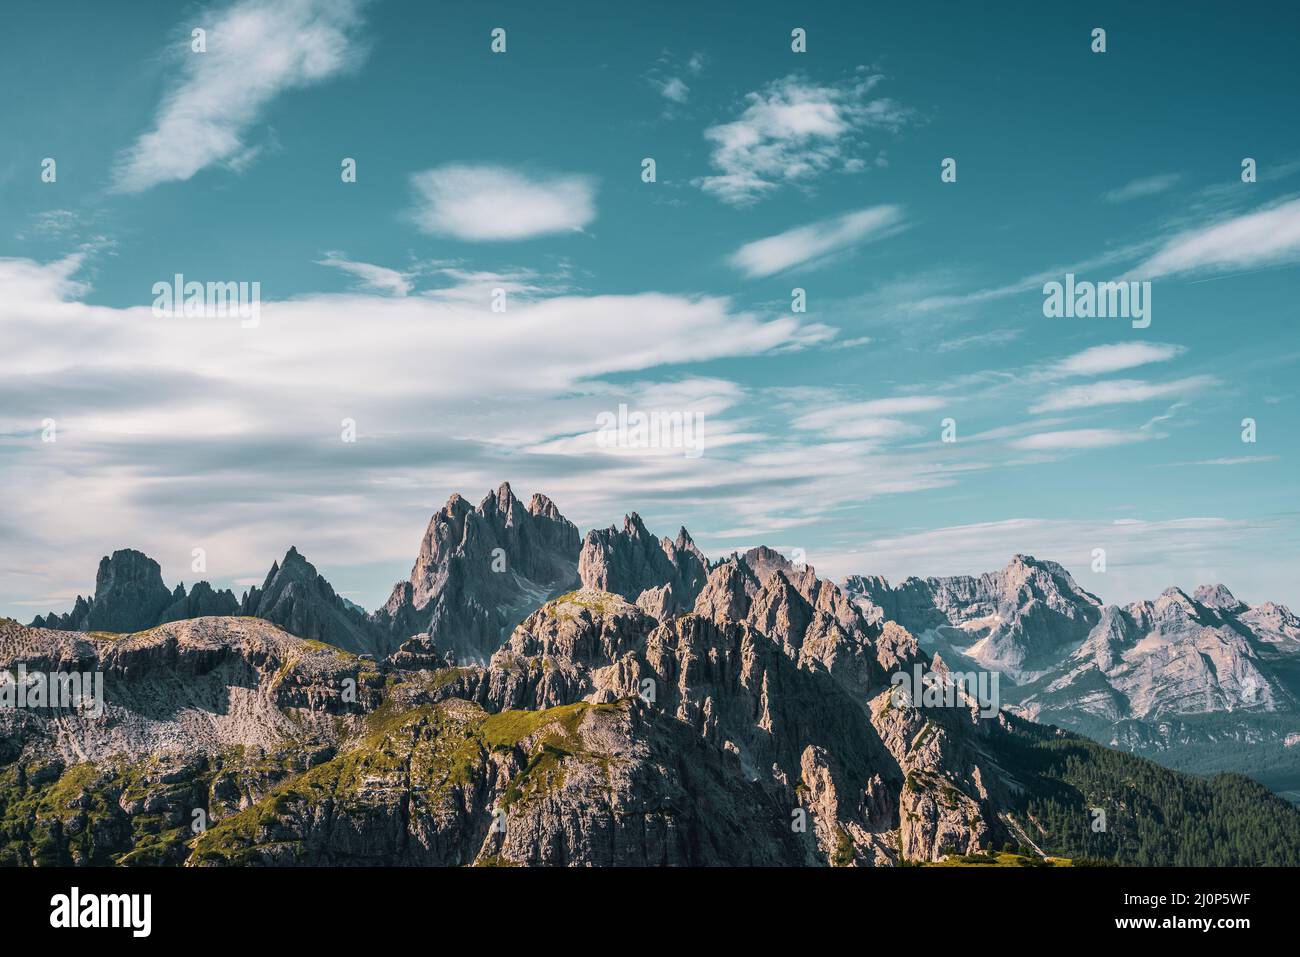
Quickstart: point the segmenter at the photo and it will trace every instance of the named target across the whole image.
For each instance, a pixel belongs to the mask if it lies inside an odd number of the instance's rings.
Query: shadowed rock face
[[[206,615],[228,615],[237,613],[238,604],[229,590],[214,591],[207,582],[198,582],[188,597],[182,584],[170,592],[163,582],[159,564],[137,550],[123,549],[101,559],[97,574],[94,596],[88,601],[78,596],[73,611],[64,615],[52,614],[34,619],[32,626],[77,631],[131,632],[145,629],[163,622]]]
[[[251,588],[242,601],[241,614],[267,620],[300,637],[325,642],[355,654],[366,653],[382,655],[391,651],[387,635],[364,615],[345,603],[312,564],[291,547],[281,563],[274,563],[262,586]]]
[[[584,587],[620,595],[634,603],[645,591],[660,590],[660,594],[647,599],[659,605],[668,600],[668,607],[677,612],[690,610],[707,578],[708,562],[683,527],[675,539],[656,539],[647,529],[639,515],[632,513],[625,517],[623,526],[590,531],[584,541],[579,561],[579,574]]]
[[[387,603],[372,617],[397,645],[416,634],[427,634],[439,649],[469,661],[485,661],[507,637],[511,628],[544,600],[577,584],[578,531],[543,494],[534,495],[527,508],[516,499],[507,483],[474,507],[457,494],[429,522],[409,580],[396,585]]]

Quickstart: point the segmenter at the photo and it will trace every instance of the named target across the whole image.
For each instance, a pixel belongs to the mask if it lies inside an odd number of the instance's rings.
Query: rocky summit
[[[428,636],[439,648],[468,660],[483,661],[499,647],[515,623],[545,599],[577,584],[578,530],[545,495],[534,495],[526,508],[515,496],[507,483],[473,507],[457,493],[429,522],[409,579],[398,583],[373,620],[398,644],[415,635]]]
[[[188,595],[182,583],[171,591],[164,585],[159,564],[137,550],[121,549],[102,559],[98,569],[93,597],[87,599],[78,595],[72,612],[39,616],[32,622],[33,627],[50,628],[73,631],[99,631],[122,632],[144,629],[163,622],[208,615],[228,615],[237,613],[240,605],[229,590],[216,591],[205,581],[199,581]]]
[[[1030,862],[1058,858],[1138,864],[1300,864],[1300,812],[1244,777],[1194,778],[1031,719],[1033,707],[1075,687],[1092,708],[1095,678],[1055,685],[1069,668],[1098,671],[1131,713],[1159,711],[1148,686],[1165,663],[1182,661],[1183,707],[1216,707],[1255,680],[1263,709],[1284,702],[1268,671],[1223,656],[1245,622],[1282,646],[1298,634],[1284,608],[1243,606],[1224,588],[1166,595],[1148,607],[1105,609],[1058,566],[1021,556],[1002,572],[961,581],[853,579],[843,589],[765,546],[710,563],[685,532],[657,539],[636,513],[583,539],[544,495],[520,504],[506,484],[474,507],[456,495],[430,521],[410,578],[371,616],[344,602],[295,548],[233,609],[167,619],[177,600],[145,557],[113,558],[79,617],[0,623],[1,692],[22,706],[0,707],[0,863],[47,865],[695,865],[902,866],[997,850]],[[957,681],[967,664],[998,662],[1022,698],[1016,714]],[[71,702],[40,686],[46,674],[103,676],[96,700]],[[1213,660],[1219,697],[1200,695],[1188,644]],[[1178,843],[1152,822],[1184,820]],[[1107,813],[1107,829],[1089,827],[1099,807]]]

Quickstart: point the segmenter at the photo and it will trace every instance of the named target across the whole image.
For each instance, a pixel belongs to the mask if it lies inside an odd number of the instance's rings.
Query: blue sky
[[[711,555],[762,543],[803,552],[822,574],[930,575],[992,570],[1020,551],[1059,561],[1106,601],[1152,597],[1167,586],[1222,580],[1247,600],[1298,603],[1295,478],[1300,250],[1300,71],[1291,48],[1300,14],[1170,6],[1015,4],[996,11],[958,4],[850,10],[841,4],[745,4],[742,14],[697,5],[495,4],[464,10],[378,0],[19,5],[10,12],[0,69],[6,98],[0,184],[0,612],[26,620],[90,590],[99,556],[132,545],[158,559],[169,583],[205,578],[242,589],[293,543],[349,598],[373,608],[408,571],[428,516],[455,490],[475,501],[504,479],[522,496],[543,490],[585,531],[637,510],[664,535],[685,524]],[[202,281],[260,282],[261,322],[154,317],[152,286],[178,273]],[[1149,280],[1152,322],[1043,316],[1044,282]],[[596,438],[597,416],[619,408],[703,415],[705,449],[604,447]],[[1092,28],[1106,28],[1107,52],[1090,51]],[[793,28],[807,30],[807,53],[791,51]],[[356,183],[341,182],[343,158],[357,160]],[[356,420],[357,442],[340,441],[342,419]],[[207,574],[191,571],[193,548],[207,552]],[[957,160],[957,182],[940,181],[944,158]],[[191,51],[192,29],[206,29],[207,52]],[[1244,157],[1257,161],[1257,182],[1241,182]],[[807,312],[791,312],[793,288],[806,290]],[[495,27],[506,29],[505,53],[489,49]],[[642,182],[643,158],[655,159],[657,182]],[[1242,442],[1242,419],[1256,420],[1256,442]],[[945,418],[956,421],[956,442],[939,441]],[[1106,571],[1091,570],[1093,549],[1106,549]]]

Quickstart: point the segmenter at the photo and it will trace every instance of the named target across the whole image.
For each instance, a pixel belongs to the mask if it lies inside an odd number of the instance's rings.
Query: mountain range
[[[566,864],[901,865],[1005,849],[1027,864],[1055,857],[1135,864],[1300,864],[1300,812],[1244,776],[1189,777],[1064,729],[1140,732],[1209,715],[1282,719],[1295,702],[1286,667],[1298,639],[1293,617],[1279,606],[1244,607],[1220,587],[1119,609],[1104,606],[1057,565],[1018,555],[1005,570],[977,578],[831,581],[763,546],[710,563],[686,533],[656,539],[637,515],[582,538],[548,498],[536,494],[525,508],[506,484],[473,508],[457,494],[430,520],[411,573],[371,615],[344,601],[294,548],[242,600],[204,584],[167,590],[156,563],[129,549],[102,560],[94,594],[66,614],[0,624],[0,669],[103,673],[106,699],[102,715],[61,707],[0,709],[0,864]],[[1001,711],[958,691],[947,701],[899,691],[899,676],[922,675],[937,689],[967,666],[1006,676]]]
[[[1284,606],[1269,602],[1252,606],[1240,601],[1223,584],[1198,586],[1191,594],[1172,586],[1155,599],[1122,606],[1106,605],[1084,589],[1058,564],[1018,554],[1003,570],[975,577],[909,578],[894,587],[879,577],[850,576],[843,586],[869,620],[893,620],[917,636],[922,647],[958,668],[992,668],[1009,680],[1001,683],[1002,705],[1025,717],[1074,730],[1110,746],[1144,754],[1171,767],[1198,772],[1233,771],[1247,773],[1290,798],[1300,797],[1300,620]]]

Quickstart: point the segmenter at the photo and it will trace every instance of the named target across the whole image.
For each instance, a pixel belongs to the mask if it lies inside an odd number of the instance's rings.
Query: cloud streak
[[[1117,189],[1106,192],[1102,197],[1105,202],[1113,204],[1123,203],[1164,192],[1173,187],[1181,178],[1179,174],[1162,174],[1134,180]]]
[[[865,242],[881,239],[897,231],[902,222],[902,209],[896,205],[883,205],[864,209],[796,228],[746,244],[733,253],[729,260],[730,264],[750,278],[766,277],[797,266],[815,265],[835,253]]]
[[[1152,256],[1132,271],[1132,275],[1147,279],[1198,271],[1253,267],[1300,261],[1300,199],[1294,199],[1274,206],[1180,233],[1168,241]]]
[[[390,268],[368,263],[349,260],[342,252],[326,252],[324,259],[318,261],[318,264],[338,269],[357,278],[362,288],[396,296],[406,296],[413,287],[409,277],[404,273]]]
[[[1141,380],[1108,380],[1065,388],[1043,398],[1029,410],[1034,413],[1089,408],[1108,405],[1134,403],[1193,394],[1218,384],[1218,380],[1212,376],[1195,376],[1162,383],[1153,383]]]
[[[168,91],[159,107],[153,129],[141,136],[122,156],[115,172],[115,189],[127,193],[138,193],[165,182],[186,181],[205,168],[220,163],[242,169],[257,153],[247,143],[247,133],[271,102],[284,92],[330,79],[358,62],[365,55],[355,36],[360,25],[359,0],[242,0],[216,16],[207,30],[207,52],[191,52],[187,38],[179,82]]]
[[[1113,429],[1094,428],[1053,431],[1033,434],[1012,441],[1010,445],[1019,449],[1033,451],[1053,451],[1099,449],[1144,441],[1152,437],[1150,433],[1138,431],[1128,431]]]
[[[1064,359],[1049,368],[1048,375],[1063,377],[1099,375],[1124,370],[1147,364],[1168,361],[1181,355],[1186,351],[1185,347],[1170,344],[1135,342],[1095,346]]]

